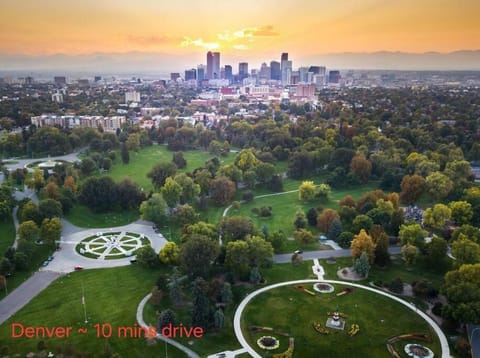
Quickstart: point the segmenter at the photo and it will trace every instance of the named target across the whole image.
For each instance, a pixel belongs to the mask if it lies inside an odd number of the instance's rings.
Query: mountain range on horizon
[[[161,73],[178,72],[183,73],[184,70],[205,62],[205,55],[196,53],[181,55],[151,52],[126,52],[124,53],[96,53],[80,55],[67,55],[63,54],[47,55],[22,55],[0,54],[0,72],[56,71],[57,72],[91,72],[107,74],[136,73]],[[448,53],[431,52],[414,53],[382,51],[367,53],[349,52],[313,55],[296,58],[294,53],[289,53],[295,68],[312,65],[325,66],[329,69],[378,70],[416,70],[423,71],[427,70],[444,71],[480,71],[480,50],[462,50]],[[222,60],[222,64],[231,64],[235,70],[240,59],[226,56]],[[270,62],[272,58],[257,61],[252,58],[249,68],[259,68],[261,62]]]

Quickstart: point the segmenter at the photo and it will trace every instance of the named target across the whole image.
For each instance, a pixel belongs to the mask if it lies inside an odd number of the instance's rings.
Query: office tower
[[[185,81],[195,80],[197,79],[196,70],[193,68],[189,70],[185,70]]]
[[[213,52],[209,51],[207,54],[207,68],[206,79],[219,79],[220,77],[220,53],[218,52]]]
[[[198,65],[197,68],[197,80],[200,84],[205,78],[205,67],[202,65]]]
[[[276,61],[271,61],[270,64],[271,77],[269,77],[273,80],[281,80],[281,70],[280,63]]]
[[[248,77],[248,63],[244,62],[240,62],[242,63],[239,63],[239,73],[238,71],[239,76],[239,80],[242,81],[243,79]]]
[[[94,76],[94,82],[98,82],[102,80],[102,76]]]
[[[290,84],[290,78],[292,70],[292,61],[288,61],[288,53],[282,53],[281,58],[281,77],[282,85],[286,85]]]
[[[180,79],[180,74],[178,73],[170,73],[170,77],[171,81],[176,81],[179,77]]]
[[[230,65],[225,65],[224,71],[225,75],[225,79],[230,80],[228,81],[233,82],[233,73],[232,66]]]
[[[340,75],[340,71],[336,70],[332,70],[334,71],[329,71],[328,80],[329,83],[338,84],[340,81],[341,76]]]
[[[56,86],[61,87],[65,86],[66,84],[66,77],[64,76],[55,76],[54,78],[54,82]]]
[[[288,53],[282,53],[281,56],[281,62],[286,61],[288,61]]]
[[[309,68],[307,67],[300,67],[298,71],[299,75],[299,82],[301,82],[305,83],[309,82],[308,79],[309,75],[308,77]]]
[[[265,63],[262,63],[259,74],[259,78],[262,79],[270,79],[271,77],[271,70],[269,66]]]

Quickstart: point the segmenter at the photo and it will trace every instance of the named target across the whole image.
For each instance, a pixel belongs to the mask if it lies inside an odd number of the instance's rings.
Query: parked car
[[[294,253],[297,254],[301,254],[304,252],[301,250],[295,250]]]
[[[81,266],[76,266],[75,265],[74,270],[77,271],[83,270],[83,267]]]
[[[42,267],[46,267],[49,263],[48,259],[47,261],[45,261],[42,263]]]

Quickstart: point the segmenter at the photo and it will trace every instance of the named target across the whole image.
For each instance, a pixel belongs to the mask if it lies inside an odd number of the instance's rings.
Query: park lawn
[[[268,331],[249,333],[248,328],[253,325],[267,327],[290,334],[295,340],[294,356],[303,357],[327,356],[332,357],[388,357],[386,346],[387,339],[397,335],[420,332],[429,333],[433,339],[432,343],[425,344],[434,352],[436,356],[440,356],[440,347],[438,338],[428,324],[420,317],[406,307],[388,298],[357,288],[353,293],[333,299],[334,294],[319,294],[312,296],[296,289],[292,286],[287,286],[274,289],[254,298],[247,306],[242,317],[242,328],[245,337],[252,348],[262,355],[262,351],[256,344],[257,339],[264,335],[273,335],[280,340],[280,347],[270,353],[280,353],[288,349],[288,338]],[[345,331],[330,329],[331,333],[323,336],[314,330],[313,323],[317,322],[324,326],[327,318],[327,312],[338,310],[347,315]],[[359,324],[360,332],[352,338],[346,334],[352,323]],[[337,293],[341,291],[346,285],[334,285]],[[405,352],[399,351],[401,357],[406,357]],[[306,284],[307,289],[312,289],[312,284]]]
[[[385,284],[390,282],[398,277],[401,278],[404,283],[410,284],[414,281],[424,279],[432,283],[435,288],[440,289],[440,288],[444,281],[445,271],[436,271],[430,267],[430,268],[418,261],[411,267],[406,267],[401,255],[393,255],[391,263],[387,267],[383,268],[375,266],[372,267],[366,280],[359,282],[366,285],[369,282],[382,282]],[[337,271],[342,268],[352,266],[352,257],[344,257],[342,258],[336,258],[336,262],[332,264],[327,263],[325,259],[318,260],[324,268],[326,274],[324,279],[338,280]]]
[[[128,164],[122,164],[119,154],[116,163],[109,171],[103,174],[111,176],[117,182],[124,177],[129,177],[138,183],[139,187],[146,191],[152,190],[153,188],[151,181],[147,176],[148,172],[158,163],[166,161],[171,162],[173,157],[174,152],[168,150],[166,146],[162,145],[153,145],[142,149],[137,153],[130,150],[130,160]],[[210,152],[202,150],[190,150],[188,151],[183,151],[184,157],[187,163],[186,167],[178,171],[181,172],[192,172],[195,168],[204,167],[207,160],[215,157]],[[233,162],[235,158],[235,154],[231,152],[227,157],[219,156],[220,164],[228,164]]]
[[[94,353],[96,357],[102,352],[106,343],[110,344],[114,352],[118,352],[121,356],[138,357],[148,357],[161,356],[165,349],[162,343],[148,345],[144,338],[118,338],[117,327],[133,327],[136,322],[136,310],[140,301],[152,288],[163,269],[149,270],[134,265],[124,267],[83,271],[70,274],[59,278],[43,291],[21,310],[0,327],[0,346],[8,346],[11,353],[20,352],[24,354],[30,351],[37,351],[37,345],[41,338],[33,339],[21,338],[11,339],[11,323],[16,322],[31,326],[73,326],[71,338],[43,338],[48,349],[53,351],[57,347],[70,342],[76,350]],[[104,324],[110,324],[112,328],[112,335],[111,339],[97,338],[95,323]],[[84,313],[82,303],[82,284],[84,289],[88,323],[84,324]],[[169,356],[176,357],[185,357],[171,346],[167,348]],[[88,332],[85,336],[77,332],[77,328],[87,327]]]
[[[139,218],[139,214],[138,210],[112,211],[105,213],[94,213],[87,207],[76,203],[65,218],[73,224],[83,228],[103,228],[121,226],[126,225],[137,220]]]
[[[12,246],[15,240],[16,231],[14,226],[13,219],[10,214],[9,219],[2,221],[0,221],[0,254],[3,258],[3,255],[6,251],[8,248]]]
[[[33,254],[28,267],[26,270],[15,270],[11,276],[7,278],[7,286],[8,292],[10,292],[20,285],[31,276],[35,273],[44,261],[53,253],[53,249],[47,246],[43,245],[35,245],[35,251]],[[5,298],[5,292],[2,288],[0,291],[0,299]]]
[[[234,297],[233,303],[225,311],[225,326],[220,332],[210,332],[204,335],[201,339],[184,338],[176,339],[181,343],[188,346],[202,357],[226,350],[237,350],[240,346],[233,331],[233,318],[235,313],[236,307],[247,294],[263,286],[239,283],[232,286],[232,290]],[[270,268],[260,270],[265,279],[265,284],[269,284],[289,280],[305,279],[309,277],[309,273],[311,270],[311,262],[305,262],[296,267],[291,264],[275,264]],[[188,327],[190,326],[190,319],[191,305],[186,302],[181,307],[173,306],[171,301],[167,294],[162,300],[159,306],[154,306],[150,303],[146,305],[144,312],[145,321],[151,325],[156,321],[157,313],[168,308],[172,309],[177,314],[177,323],[181,322]],[[193,344],[189,344],[190,340]]]
[[[363,186],[350,189],[336,190],[332,190],[329,202],[320,202],[318,199],[307,203],[303,202],[298,199],[298,192],[280,193],[279,194],[255,199],[248,203],[242,203],[238,210],[229,210],[228,216],[233,216],[238,215],[251,217],[256,227],[260,229],[265,225],[270,232],[281,230],[289,237],[293,236],[295,229],[293,224],[296,211],[301,208],[305,213],[312,207],[319,208],[317,207],[338,209],[338,201],[348,194],[352,195],[353,199],[358,199],[362,194],[376,188],[375,184],[370,184]],[[263,218],[253,215],[251,211],[255,207],[259,208],[263,206],[268,206],[272,207],[272,216],[268,218]],[[299,246],[295,241],[287,241],[283,251],[290,252]],[[303,249],[314,250],[323,249],[318,242],[313,244],[304,246],[300,245]],[[312,231],[315,234],[319,234],[319,230],[315,227],[308,226],[307,229]]]

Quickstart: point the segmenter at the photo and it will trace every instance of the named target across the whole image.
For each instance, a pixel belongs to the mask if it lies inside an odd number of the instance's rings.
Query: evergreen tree
[[[175,312],[169,309],[165,309],[167,310],[162,311],[159,316],[158,319],[158,330],[161,332],[162,328],[166,327],[170,324],[175,325],[176,320],[176,316]]]
[[[218,308],[216,312],[214,314],[214,320],[215,328],[218,330],[222,329],[224,326],[225,321],[225,317],[222,309],[220,308]]]
[[[121,156],[123,164],[127,164],[129,163],[130,157],[129,152],[125,143],[122,143],[121,150]]]
[[[205,330],[210,327],[212,322],[213,316],[211,305],[209,299],[207,295],[207,284],[203,278],[199,277],[193,282],[192,295],[193,306],[191,314],[192,326],[202,327]]]

